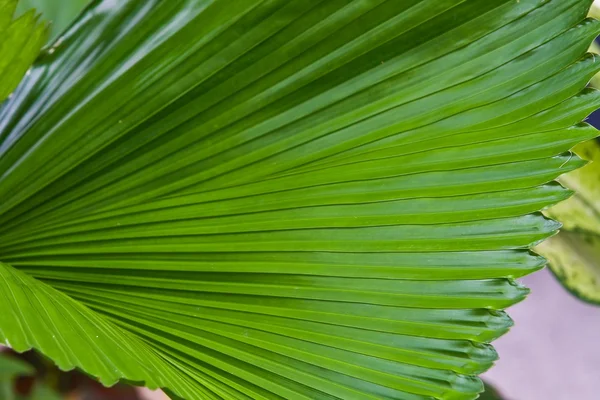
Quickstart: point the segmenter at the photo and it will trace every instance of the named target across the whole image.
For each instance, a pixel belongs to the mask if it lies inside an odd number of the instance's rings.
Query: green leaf
[[[503,400],[503,398],[495,387],[486,382],[484,382],[485,391],[482,393],[478,400]]]
[[[21,14],[27,10],[34,8],[43,15],[44,19],[51,22],[50,28],[50,37],[54,38],[69,26],[86,5],[90,3],[90,0],[18,0],[17,14]]]
[[[107,323],[104,319],[61,292],[7,265],[0,264],[0,297],[4,312],[0,314],[0,339],[17,351],[21,352],[34,348],[41,349],[63,370],[68,370],[78,367],[99,379],[103,384],[112,385],[123,377],[136,381],[145,381],[151,387],[165,386],[166,382],[173,383],[178,379],[170,373],[171,365],[156,354],[137,338],[119,328]],[[177,383],[185,386],[185,378]]]
[[[591,163],[580,169],[560,177],[560,182],[576,192],[571,198],[549,209],[546,214],[563,223],[563,228],[560,233],[538,246],[536,250],[549,259],[549,267],[565,288],[579,298],[592,304],[600,305],[600,209],[598,201],[600,197],[600,143],[596,140],[591,140],[576,147],[576,152]]]
[[[7,98],[16,87],[39,53],[47,37],[47,28],[45,24],[38,21],[39,19],[34,10],[26,12],[18,18],[13,20],[13,16],[18,0],[0,0],[0,103]]]
[[[34,387],[33,391],[30,396],[28,400],[60,400],[63,398],[59,394],[54,391],[44,384],[38,382]]]
[[[568,197],[570,193],[552,180],[584,164],[568,151],[579,142],[596,137],[596,131],[580,121],[600,104],[598,92],[584,88],[600,62],[585,53],[600,24],[585,18],[591,1],[572,0],[272,1],[229,0],[103,1],[88,9],[62,38],[44,53],[0,114],[0,252],[4,314],[0,318],[2,337],[19,350],[34,347],[65,368],[80,367],[109,385],[119,379],[163,387],[178,396],[191,399],[475,399],[484,388],[476,375],[490,367],[497,356],[489,342],[506,332],[512,323],[503,309],[524,298],[528,290],[513,280],[543,267],[545,260],[529,251],[530,246],[555,233],[560,224],[543,217],[541,210]]]
[[[19,359],[8,356],[6,352],[0,351],[0,395],[3,400],[12,400],[16,398],[14,380],[16,377],[34,375],[35,373],[33,366]]]
[[[0,352],[0,381],[10,381],[18,376],[26,376],[34,374],[34,368],[29,364],[23,361],[13,357],[8,356],[5,352]]]

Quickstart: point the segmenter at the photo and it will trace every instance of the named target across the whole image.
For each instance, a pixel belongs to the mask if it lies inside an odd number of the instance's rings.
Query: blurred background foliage
[[[0,400],[142,400],[135,388],[120,384],[110,388],[106,388],[83,373],[77,370],[66,372],[60,371],[53,363],[37,353],[32,351],[21,354],[17,354],[6,348],[1,348],[0,353]]]

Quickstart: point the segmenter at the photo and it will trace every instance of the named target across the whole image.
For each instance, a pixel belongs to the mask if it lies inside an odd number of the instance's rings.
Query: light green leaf
[[[34,8],[41,13],[44,19],[51,22],[50,29],[51,27],[50,37],[54,38],[68,27],[74,20],[84,7],[90,3],[90,0],[18,0],[17,14],[23,13],[27,10]]]
[[[18,0],[0,0],[0,103],[8,97],[18,84],[39,53],[47,37],[47,25],[39,22],[34,10],[30,10],[18,18],[13,20],[13,16]]]
[[[176,378],[171,372],[172,366],[148,348],[147,344],[107,322],[102,318],[61,292],[5,264],[0,264],[0,303],[5,311],[0,314],[0,340],[21,353],[32,348],[43,349],[46,356],[50,357],[63,370],[70,370],[78,366],[107,385],[111,385],[124,377],[134,381],[144,381],[151,387],[165,386],[166,382],[173,383]],[[185,378],[180,383],[185,388]]]
[[[191,399],[475,399],[484,388],[476,375],[490,367],[497,356],[489,342],[506,332],[513,323],[502,310],[525,297],[528,290],[513,280],[542,267],[545,261],[528,248],[554,233],[560,225],[538,212],[571,194],[552,180],[584,164],[568,151],[579,142],[596,137],[596,131],[580,121],[600,104],[598,92],[584,88],[600,61],[585,53],[600,24],[586,18],[590,0],[426,0],[238,1],[226,0],[98,1],[41,58],[0,113],[0,251],[6,314],[0,317],[2,337],[20,350],[35,347],[65,368],[79,367],[108,384],[121,379],[165,387],[178,396]]]
[[[548,215],[563,223],[563,228],[560,233],[538,246],[536,250],[549,259],[549,267],[562,284],[572,293],[584,301],[600,305],[600,146],[598,140],[591,140],[576,147],[576,152],[591,163],[580,169],[565,175],[560,178],[561,183],[576,192],[571,198],[553,207],[547,211]]]

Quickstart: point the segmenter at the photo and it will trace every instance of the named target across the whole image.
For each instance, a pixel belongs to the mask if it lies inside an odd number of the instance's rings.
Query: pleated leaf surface
[[[539,212],[571,195],[553,179],[585,164],[569,150],[578,143],[596,136],[596,131],[581,121],[600,104],[598,92],[584,87],[600,63],[585,51],[599,30],[599,23],[586,17],[590,0],[212,0],[95,1],[40,57],[13,97],[0,108],[0,314],[0,339],[19,351],[35,347],[65,369],[80,368],[109,385],[121,380],[165,388],[174,396],[190,399],[358,399],[446,400],[475,399],[484,388],[477,376],[498,358],[490,343],[513,324],[503,309],[523,299],[528,291],[514,280],[542,267],[546,261],[529,250],[561,226]]]

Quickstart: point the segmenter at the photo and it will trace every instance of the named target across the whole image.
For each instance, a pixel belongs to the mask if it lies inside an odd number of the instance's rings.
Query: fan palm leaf
[[[538,211],[567,198],[571,193],[552,180],[584,164],[568,150],[597,133],[580,121],[600,104],[598,93],[584,87],[600,64],[586,49],[599,30],[598,22],[585,18],[592,1],[572,0],[353,0],[231,0],[113,1],[95,1],[63,35],[44,51],[14,94],[0,109],[0,256],[0,339],[18,351],[36,348],[65,369],[79,367],[109,386],[120,379],[166,389],[174,396],[192,399],[475,399],[484,388],[476,375],[489,368],[497,357],[490,343],[513,324],[503,309],[523,299],[528,291],[514,280],[544,266],[545,260],[528,250],[560,227]]]

